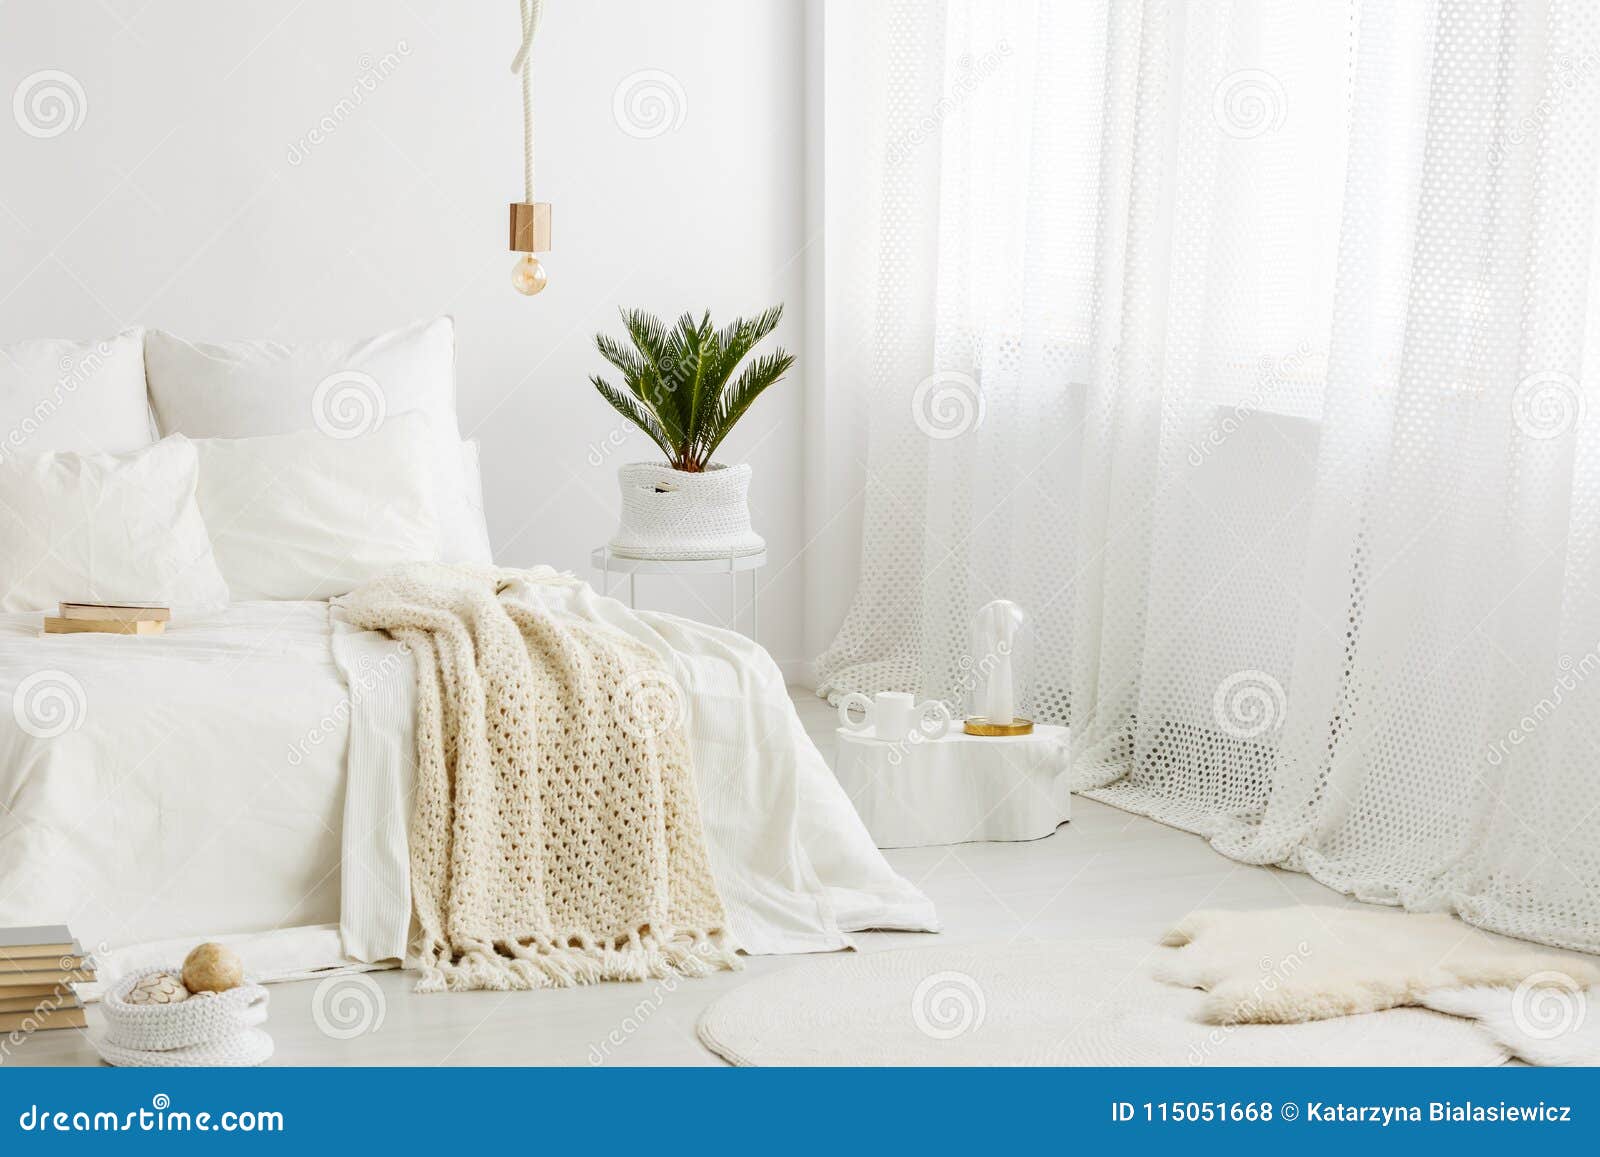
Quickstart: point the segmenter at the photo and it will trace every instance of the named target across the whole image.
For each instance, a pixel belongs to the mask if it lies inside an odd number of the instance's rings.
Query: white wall
[[[587,554],[615,525],[615,463],[650,456],[650,446],[597,399],[586,377],[603,367],[590,341],[597,328],[615,328],[618,305],[639,305],[667,314],[708,308],[720,319],[782,301],[789,306],[778,340],[800,353],[804,262],[802,11],[798,0],[549,0],[535,56],[539,198],[555,203],[550,289],[531,301],[510,291],[505,203],[521,199],[520,95],[509,65],[520,35],[515,0],[317,0],[83,2],[8,0],[0,13],[0,338],[94,336],[137,322],[197,337],[358,335],[444,312],[457,319],[462,428],[482,441],[488,520],[499,559],[512,565],[548,562],[589,576]],[[808,658],[802,643],[802,394],[798,373],[760,401],[727,445],[727,458],[754,464],[753,513],[773,552],[762,587],[762,641],[787,664]],[[13,93],[25,77],[49,68],[68,73],[82,88],[86,114],[79,127],[43,140],[24,133],[10,114]],[[681,93],[681,123],[651,138],[628,134],[613,114],[618,84],[643,69],[668,73]],[[641,579],[641,602],[712,619],[725,611],[726,579],[680,587]],[[307,137],[326,117],[333,126],[317,144]]]

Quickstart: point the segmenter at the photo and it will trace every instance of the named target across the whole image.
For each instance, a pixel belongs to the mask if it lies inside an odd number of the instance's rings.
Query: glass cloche
[[[1015,735],[1031,733],[1035,686],[1035,633],[1031,618],[1019,604],[1000,598],[983,606],[975,614],[972,625],[967,678],[971,690],[967,704],[965,730],[973,735]]]

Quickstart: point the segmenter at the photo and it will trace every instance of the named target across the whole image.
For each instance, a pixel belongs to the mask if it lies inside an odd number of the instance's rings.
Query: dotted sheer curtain
[[[1033,612],[1038,632],[1036,718],[1071,724],[1074,785],[1095,797],[1204,835],[1234,858],[1298,869],[1365,900],[1447,911],[1508,934],[1600,952],[1600,247],[1597,243],[1600,5],[1516,0],[1287,5],[1262,2],[1038,3],[953,0],[828,5],[827,221],[853,243],[828,261],[828,344],[842,343],[870,414],[862,573],[854,606],[819,666],[823,693],[901,688],[962,703],[969,615],[991,597],[1013,597]],[[889,62],[836,76],[833,44]],[[855,115],[834,117],[836,92]]]

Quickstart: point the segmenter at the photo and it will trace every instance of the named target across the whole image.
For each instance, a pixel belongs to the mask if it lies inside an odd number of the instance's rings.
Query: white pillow
[[[86,453],[123,453],[153,443],[145,383],[141,331],[134,328],[100,341],[36,340],[0,347],[0,458],[64,450]]]
[[[124,455],[61,452],[19,456],[0,461],[0,612],[51,611],[59,601],[159,601],[184,610],[212,609],[227,603],[228,591],[217,566],[196,499],[197,458],[194,446],[179,436]]]
[[[464,535],[470,536],[470,540],[460,542],[470,556],[458,561],[492,563],[492,553],[485,520],[479,443],[475,440],[466,440],[461,443],[462,460],[466,492],[466,501],[473,514],[467,521],[471,525],[461,528]]]
[[[223,577],[234,601],[324,599],[340,596],[398,564],[439,559],[439,540],[429,475],[419,465],[432,443],[427,421],[420,413],[388,418],[375,432],[350,438],[334,438],[315,430],[251,438],[194,440],[200,459],[199,503]]]
[[[467,502],[456,411],[453,321],[442,318],[362,340],[324,340],[288,345],[272,341],[190,342],[155,329],[146,334],[145,359],[150,395],[160,431],[198,438],[242,438],[318,429],[339,439],[376,431],[386,418],[421,411],[430,420],[431,446],[420,466],[431,474],[444,561],[487,562],[482,514]]]

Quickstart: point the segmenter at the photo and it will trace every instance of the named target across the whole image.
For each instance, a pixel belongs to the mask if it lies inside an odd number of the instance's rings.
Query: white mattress
[[[405,838],[411,775],[411,667],[385,637],[331,625],[327,603],[245,603],[210,617],[177,622],[160,637],[39,636],[39,615],[0,615],[0,926],[67,922],[88,948],[102,952],[157,940],[338,925],[344,959],[374,961],[401,956],[409,922]],[[798,720],[773,660],[744,637],[670,616],[636,613],[585,588],[533,587],[526,592],[568,613],[606,619],[670,656],[690,697],[690,739],[711,858],[735,934],[748,952],[814,952],[846,946],[850,930],[872,927],[932,929],[937,920],[927,898],[887,866]],[[54,688],[70,722],[29,708]],[[301,937],[300,943],[327,945],[331,937]],[[306,970],[338,962],[305,960]]]

